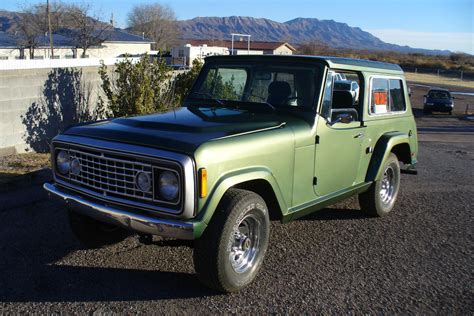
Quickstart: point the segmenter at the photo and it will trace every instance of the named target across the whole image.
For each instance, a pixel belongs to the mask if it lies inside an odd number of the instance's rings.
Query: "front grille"
[[[66,151],[69,156],[70,166],[76,158],[80,164],[79,172],[69,172],[63,176],[57,171],[55,158],[54,163],[56,181],[77,191],[116,203],[129,205],[139,208],[144,208],[154,211],[161,211],[175,213],[182,211],[183,195],[182,169],[178,163],[158,158],[150,158],[128,153],[117,152],[109,150],[104,150],[67,144],[66,146],[60,145],[54,148],[54,158],[61,151]],[[165,171],[176,173],[180,190],[177,199],[172,201],[165,200],[161,195],[158,189],[158,177]],[[139,172],[147,173],[151,182],[151,189],[147,192],[140,191],[136,183],[136,179]]]
[[[108,157],[100,155],[73,150],[69,150],[70,161],[76,158],[79,160],[81,167],[80,173],[76,175],[71,173],[69,176],[70,180],[79,184],[93,189],[102,191],[102,193],[115,195],[116,194],[124,196],[136,198],[147,201],[153,201],[153,188],[148,192],[142,192],[136,187],[135,178],[138,172],[146,172],[153,180],[152,172],[153,170],[152,165],[139,162],[128,161],[120,159]]]

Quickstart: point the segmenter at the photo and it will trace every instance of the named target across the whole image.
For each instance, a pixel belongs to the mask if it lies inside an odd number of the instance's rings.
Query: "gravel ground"
[[[65,211],[52,201],[45,201],[26,207],[0,212],[0,314],[9,312],[64,313],[80,312],[161,313],[274,313],[347,313],[474,314],[473,206],[474,202],[474,140],[471,128],[454,142],[420,141],[418,176],[402,175],[402,186],[397,207],[388,217],[380,219],[368,218],[360,211],[355,198],[286,225],[273,221],[269,250],[260,274],[251,286],[240,293],[224,295],[213,292],[200,285],[193,271],[191,243],[156,238],[153,245],[141,245],[133,235],[119,244],[96,250],[83,250],[69,231]],[[435,117],[421,120],[419,125],[428,127],[440,120]]]

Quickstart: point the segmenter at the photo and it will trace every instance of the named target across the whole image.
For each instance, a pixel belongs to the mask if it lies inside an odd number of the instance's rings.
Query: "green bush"
[[[194,83],[198,75],[202,68],[203,64],[199,59],[194,59],[191,70],[177,75],[174,82],[174,99],[173,101],[175,105],[180,106],[184,100],[184,99]]]
[[[170,81],[172,72],[170,68],[165,65],[164,61],[156,61],[150,62],[149,57],[145,55],[137,62],[127,59],[116,64],[112,77],[109,73],[106,66],[102,64],[99,69],[99,74],[102,80],[101,86],[105,95],[107,100],[99,99],[99,105],[108,117],[118,117],[151,113],[164,111],[170,107]]]

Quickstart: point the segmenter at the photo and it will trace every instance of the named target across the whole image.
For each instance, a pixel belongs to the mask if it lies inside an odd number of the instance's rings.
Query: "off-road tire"
[[[122,228],[100,222],[71,210],[68,210],[69,221],[72,232],[82,245],[88,248],[98,248],[120,242],[130,235],[130,232]]]
[[[200,281],[207,286],[221,292],[234,292],[242,289],[251,283],[255,278],[262,264],[268,245],[270,226],[268,210],[264,200],[258,195],[250,191],[238,189],[229,189],[223,197],[202,237],[195,241],[193,254],[195,270]],[[258,250],[252,260],[253,264],[246,270],[238,272],[233,264],[236,257],[232,257],[233,242],[240,239],[235,238],[235,230],[241,230],[239,223],[243,223],[250,218],[259,220],[259,241],[251,244],[253,246],[258,245]]]
[[[373,183],[368,190],[360,194],[359,195],[359,203],[362,210],[372,216],[381,217],[387,215],[394,207],[399,192],[400,182],[400,166],[396,155],[392,153],[390,154],[384,163],[382,167],[383,172],[381,178]],[[387,198],[387,194],[382,194],[382,192],[386,193],[388,191],[383,188],[387,186],[385,180],[388,172],[390,172],[392,178],[391,183],[393,191],[390,193],[391,199]]]

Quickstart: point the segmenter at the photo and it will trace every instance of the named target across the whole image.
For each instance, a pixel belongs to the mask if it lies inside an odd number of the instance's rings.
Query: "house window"
[[[184,50],[179,50],[178,55],[178,57],[184,57]]]

